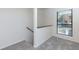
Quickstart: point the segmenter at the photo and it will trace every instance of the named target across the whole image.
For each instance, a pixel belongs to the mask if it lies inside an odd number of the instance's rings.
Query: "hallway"
[[[32,44],[25,41],[23,41],[14,45],[8,47],[1,50],[79,50],[79,43],[76,43],[68,40],[62,39],[59,38],[58,41],[56,37],[53,37],[51,38],[44,43],[40,46],[37,48],[33,48]]]
[[[0,25],[1,23],[0,28],[1,26],[0,33],[0,49],[5,50],[79,50],[79,27],[78,29],[79,21],[79,8],[11,8],[13,9],[9,8],[1,8],[0,11],[1,12],[0,17]],[[33,47],[38,47],[36,48]]]

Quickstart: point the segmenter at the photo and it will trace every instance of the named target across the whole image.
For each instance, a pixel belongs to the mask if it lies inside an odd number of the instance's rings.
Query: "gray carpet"
[[[44,43],[40,46],[38,48],[34,48],[32,44],[33,43],[29,43],[25,41],[23,41],[21,42],[8,47],[1,50],[79,50],[79,43],[74,42],[67,40],[59,38],[58,41],[56,37],[53,37],[51,38]]]

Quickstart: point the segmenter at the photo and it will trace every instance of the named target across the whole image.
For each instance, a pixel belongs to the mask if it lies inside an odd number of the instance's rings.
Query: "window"
[[[68,9],[70,10],[58,11],[57,14],[57,33],[60,34],[67,35],[68,36],[72,36],[73,35],[72,32],[72,9]]]

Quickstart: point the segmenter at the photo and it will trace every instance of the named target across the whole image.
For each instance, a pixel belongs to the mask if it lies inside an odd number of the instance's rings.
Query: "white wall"
[[[35,40],[34,45],[35,43],[34,47],[38,47],[39,46],[49,39],[52,35],[52,27],[47,27],[43,28],[37,29],[36,34],[36,36],[34,40]]]
[[[39,27],[40,26],[51,25],[52,22],[51,21],[48,17],[49,16],[47,12],[48,10],[48,8],[38,8],[37,11],[37,26]]]
[[[29,34],[31,32],[27,32],[29,31],[25,28],[28,26],[32,28],[33,28],[33,9],[29,9],[25,8],[24,9],[20,8],[0,8],[0,49],[8,46],[21,41],[24,40],[29,41],[29,39],[28,34],[31,35],[33,34]]]
[[[43,28],[37,28],[34,33],[35,34],[34,39],[34,47],[37,47],[41,45],[42,44],[52,36],[52,27],[45,27]],[[47,12],[47,8],[41,8],[43,9],[39,8],[37,10],[37,17],[38,15],[37,20],[37,27],[41,26],[50,25],[51,25],[51,21],[49,20]]]
[[[79,44],[79,8],[77,8],[75,9],[74,7],[73,12],[73,32],[74,30],[73,35],[73,41],[78,42]]]
[[[38,18],[37,22],[37,26],[43,26],[45,23],[45,9],[42,9],[38,8],[37,11],[37,20]]]

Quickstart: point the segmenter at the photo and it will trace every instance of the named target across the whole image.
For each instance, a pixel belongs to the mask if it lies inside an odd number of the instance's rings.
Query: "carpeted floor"
[[[40,46],[38,48],[34,48],[32,44],[33,43],[29,43],[25,41],[23,41],[19,43],[13,45],[5,48],[1,50],[79,50],[79,43],[74,42],[67,40],[59,38],[58,41],[56,37],[52,37],[52,38],[48,40]]]

